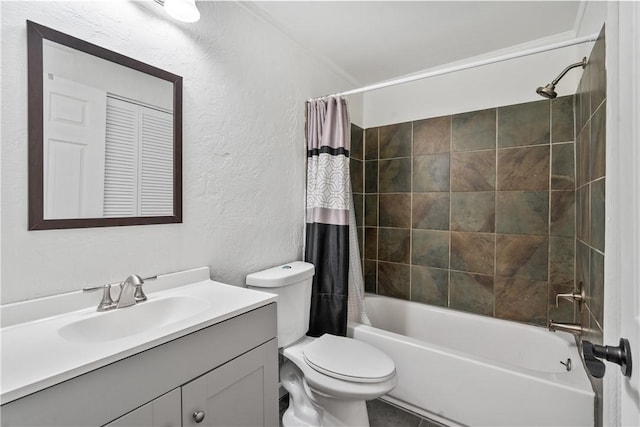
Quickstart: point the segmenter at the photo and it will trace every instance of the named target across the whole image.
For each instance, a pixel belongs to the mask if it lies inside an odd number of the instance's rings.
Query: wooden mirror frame
[[[28,224],[29,230],[61,229],[175,223],[182,223],[182,77],[63,33],[27,20],[28,86],[28,189],[29,193]],[[173,145],[174,153],[173,176],[173,215],[167,216],[90,218],[44,219],[44,178],[43,169],[44,165],[43,98],[43,43],[44,39],[72,48],[173,83],[173,109],[174,124]]]

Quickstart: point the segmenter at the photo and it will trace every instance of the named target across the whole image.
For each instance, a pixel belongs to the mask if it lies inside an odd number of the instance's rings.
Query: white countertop
[[[153,293],[147,288],[148,301],[139,304],[139,306],[166,298],[187,296],[208,301],[207,308],[188,316],[120,338],[95,341],[69,338],[59,334],[62,328],[72,322],[102,316],[115,315],[118,311],[131,310],[126,315],[135,315],[136,306],[98,313],[95,306],[53,316],[14,324],[0,329],[1,372],[0,389],[0,404],[4,404],[148,349],[276,301],[276,295],[223,284],[208,279],[198,282]]]

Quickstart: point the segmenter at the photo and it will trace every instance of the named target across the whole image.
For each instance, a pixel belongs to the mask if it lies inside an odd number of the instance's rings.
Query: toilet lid
[[[327,334],[326,333],[304,347],[303,352],[306,363],[317,371],[335,378],[356,382],[381,382],[391,378],[395,373],[395,365],[392,359],[381,351],[366,343],[354,339]]]

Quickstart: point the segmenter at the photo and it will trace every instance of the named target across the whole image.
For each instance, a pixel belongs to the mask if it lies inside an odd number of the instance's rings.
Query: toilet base
[[[289,407],[284,413],[282,421],[283,427],[328,427],[332,426],[341,427],[369,427],[368,415],[365,400],[340,399],[315,391],[308,386],[301,371],[291,362],[287,360],[281,368],[281,380],[282,384],[289,394]]]

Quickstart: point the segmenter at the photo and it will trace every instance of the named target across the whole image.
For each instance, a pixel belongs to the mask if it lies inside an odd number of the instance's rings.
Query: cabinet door
[[[170,392],[115,420],[105,425],[104,427],[181,427],[181,390],[178,388]]]
[[[277,341],[273,339],[195,380],[182,387],[183,405],[183,426],[208,426],[231,427],[278,426],[277,383]]]

